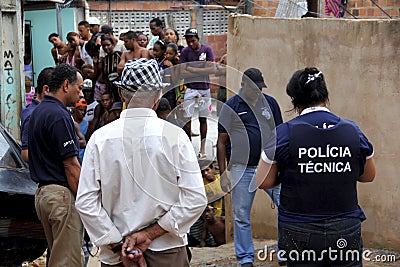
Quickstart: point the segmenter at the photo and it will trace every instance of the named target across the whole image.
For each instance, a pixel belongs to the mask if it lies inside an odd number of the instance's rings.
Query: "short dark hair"
[[[67,80],[74,84],[77,82],[78,76],[78,69],[69,65],[65,63],[61,63],[60,65],[56,66],[52,74],[51,75],[51,79],[49,82],[49,91],[53,93],[57,92],[60,88],[63,83]]]
[[[125,33],[124,36],[125,37],[126,37],[131,40],[133,39],[138,40],[138,36],[136,32],[132,31],[129,31]]]
[[[144,36],[148,39],[146,40],[150,39],[148,37],[148,35],[147,35],[142,31],[136,31],[136,33],[139,39],[139,36],[143,35]]]
[[[157,107],[156,113],[159,114],[159,113],[162,114],[166,112],[171,111],[171,107],[169,102],[167,98],[162,97],[159,102],[158,109]]]
[[[179,48],[178,47],[175,43],[170,43],[166,46],[167,48],[170,47],[175,51],[173,52],[178,53]]]
[[[46,67],[40,72],[37,80],[37,84],[36,91],[38,95],[42,94],[43,90],[43,88],[46,84],[48,87],[51,79],[51,76],[54,70],[54,67]]]
[[[86,28],[90,28],[90,25],[87,21],[83,20],[85,21],[80,21],[78,24],[78,26],[85,26]]]
[[[292,98],[292,102],[294,109],[302,109],[310,107],[316,104],[325,104],[329,102],[328,92],[324,78],[324,75],[315,67],[307,67],[307,68],[296,71],[292,76],[286,88],[286,93]]]
[[[51,33],[48,37],[48,41],[51,41],[49,40],[53,37],[59,37],[59,34],[55,33]]]
[[[150,24],[153,23],[157,24],[155,25],[159,27],[161,27],[159,26],[163,27],[163,21],[162,23],[161,19],[157,18],[153,18],[150,22]]]
[[[100,95],[103,96],[107,95],[111,98],[109,99],[113,99],[113,96],[111,92],[107,91],[104,92]]]
[[[66,37],[67,41],[71,43],[73,41],[73,37],[78,36],[79,38],[79,34],[75,32],[69,32]]]
[[[109,36],[107,36],[103,35],[102,37],[101,35],[101,44],[103,41],[107,41],[107,40],[111,42],[111,44],[115,45],[113,44],[115,44],[113,39]]]
[[[98,54],[100,50],[100,45],[95,42],[93,39],[89,41],[84,45],[85,49],[90,56],[92,57]]]

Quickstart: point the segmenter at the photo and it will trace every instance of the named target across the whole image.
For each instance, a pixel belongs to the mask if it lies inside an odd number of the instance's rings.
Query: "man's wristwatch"
[[[117,253],[120,252],[124,243],[124,242],[122,239],[117,245],[111,248],[111,249],[113,253]]]

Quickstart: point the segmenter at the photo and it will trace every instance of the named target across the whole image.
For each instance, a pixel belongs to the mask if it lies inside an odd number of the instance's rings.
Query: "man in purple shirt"
[[[199,159],[206,159],[205,148],[207,129],[207,118],[211,113],[212,109],[211,100],[209,74],[215,73],[216,69],[214,63],[215,59],[213,51],[211,47],[200,43],[197,29],[191,29],[187,29],[184,36],[188,45],[181,51],[180,60],[181,67],[180,72],[185,81],[187,88],[184,96],[184,100],[183,104],[184,108],[184,116],[189,119],[186,125],[189,134],[191,131],[191,119],[194,113],[196,105],[198,106],[200,127],[200,132],[201,142],[199,155]]]

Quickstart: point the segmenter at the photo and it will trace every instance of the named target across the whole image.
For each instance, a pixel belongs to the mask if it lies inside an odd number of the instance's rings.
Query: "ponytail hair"
[[[328,91],[325,82],[323,73],[314,67],[308,67],[301,70],[296,71],[292,76],[286,88],[286,93],[292,98],[292,102],[294,109],[303,109],[317,105],[321,104],[325,104],[329,103]]]
[[[154,45],[158,44],[163,52],[165,53],[167,45],[166,45],[165,41],[161,40],[157,40],[154,44]]]

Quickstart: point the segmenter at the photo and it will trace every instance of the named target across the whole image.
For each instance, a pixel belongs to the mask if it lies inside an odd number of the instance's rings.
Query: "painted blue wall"
[[[51,9],[47,10],[24,11],[25,20],[31,21],[32,29],[32,52],[33,58],[34,80],[34,85],[36,86],[37,77],[43,68],[56,65],[55,64],[51,54],[51,48],[54,46],[48,41],[48,37],[52,32],[57,33],[57,26],[56,9]],[[67,33],[71,31],[77,31],[77,24],[75,20],[74,9],[72,8],[68,8],[66,9],[62,9],[61,13],[62,23],[62,39],[65,43]]]

